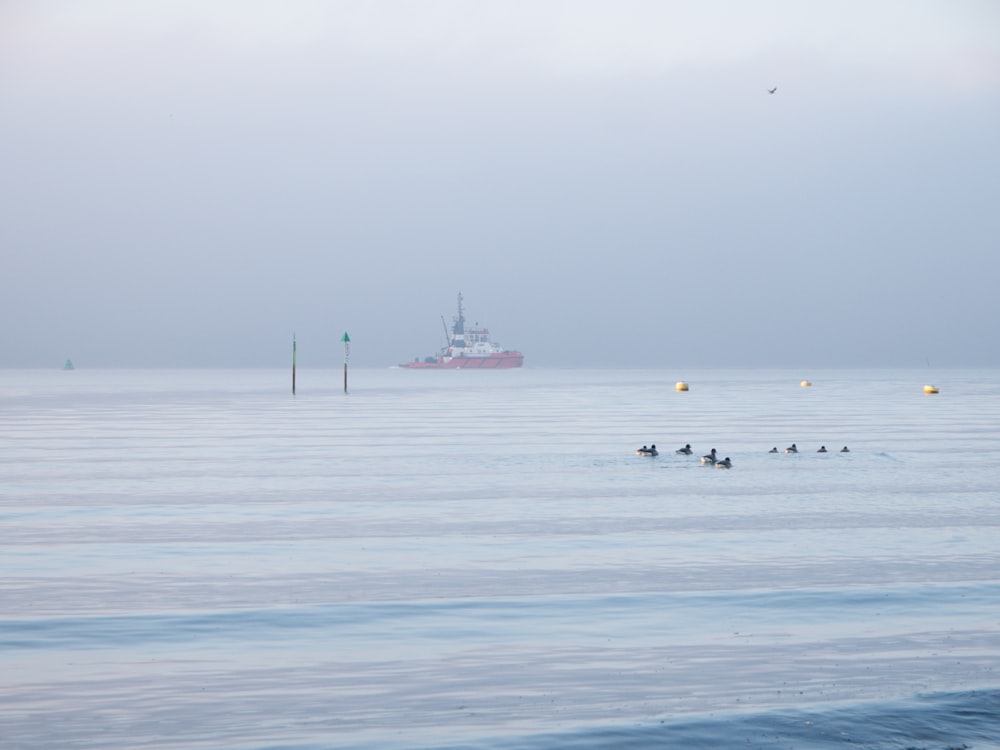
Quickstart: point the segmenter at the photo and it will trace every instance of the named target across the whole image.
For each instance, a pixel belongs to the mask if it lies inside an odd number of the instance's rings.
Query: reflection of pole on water
[[[296,342],[295,335],[293,332],[292,366],[292,394],[295,395],[296,391]]]
[[[341,340],[344,345],[344,393],[348,393],[348,362],[350,347],[350,339],[346,330]]]

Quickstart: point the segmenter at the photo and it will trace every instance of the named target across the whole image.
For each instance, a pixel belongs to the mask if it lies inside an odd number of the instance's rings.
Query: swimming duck
[[[716,449],[712,448],[709,454],[707,454],[701,457],[701,463],[704,465],[715,464],[717,460]]]
[[[723,460],[715,462],[715,469],[729,469],[733,466],[730,459],[728,456]]]
[[[775,454],[779,453],[779,452],[776,446],[769,451],[768,452],[768,453]]]
[[[644,446],[636,451],[637,455],[650,456],[656,456],[659,454],[654,443],[652,446],[648,447],[644,445]]]
[[[792,453],[797,453],[798,451],[796,444],[793,443],[792,445],[787,448],[783,451],[787,454]]]
[[[816,452],[819,453],[826,453],[828,452],[825,446],[821,446],[821,448]]]
[[[847,446],[844,446],[841,450],[840,452],[843,453],[848,453],[850,452]]]
[[[693,451],[689,443],[684,446],[684,447],[676,450],[675,453],[681,455],[691,455]]]

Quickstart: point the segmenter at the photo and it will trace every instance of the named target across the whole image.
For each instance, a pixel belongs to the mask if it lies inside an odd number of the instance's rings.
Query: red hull
[[[520,368],[523,364],[523,355],[519,352],[512,351],[493,354],[483,357],[454,357],[447,361],[439,359],[433,362],[417,361],[400,364],[400,367],[419,369],[503,369]]]

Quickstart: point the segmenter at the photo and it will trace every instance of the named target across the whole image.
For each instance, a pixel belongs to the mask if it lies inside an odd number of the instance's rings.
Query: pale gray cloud
[[[490,325],[504,344],[524,349],[529,365],[759,365],[1000,364],[981,334],[1000,324],[991,286],[1000,268],[996,255],[1000,112],[1000,12],[989,2],[773,3],[557,2],[13,2],[0,9],[0,153],[7,173],[1,187],[0,366],[49,365],[70,356],[90,365],[282,364],[294,330],[304,364],[336,364],[341,333],[349,328],[358,364],[387,365],[433,351],[459,288],[465,292],[470,315]]]

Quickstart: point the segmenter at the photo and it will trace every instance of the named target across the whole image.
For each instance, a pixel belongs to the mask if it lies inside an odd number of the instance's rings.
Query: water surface
[[[925,396],[926,371],[809,372],[812,388],[798,385],[804,374],[778,371],[588,371],[422,372],[355,370],[345,396],[340,371],[301,373],[295,398],[285,371],[0,371],[0,733],[5,748],[486,748],[749,747],[1000,748],[1000,375],[995,371],[935,372],[940,395]],[[702,466],[697,457],[714,447],[735,464],[729,472]],[[661,456],[636,457],[635,448],[655,442]],[[687,442],[696,450],[692,458],[672,453]],[[768,454],[795,442],[799,454]],[[674,392],[678,378],[691,383],[689,393]]]

